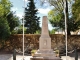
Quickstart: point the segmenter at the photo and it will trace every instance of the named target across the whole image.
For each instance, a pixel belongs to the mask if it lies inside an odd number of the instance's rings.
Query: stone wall
[[[23,41],[23,35],[21,34],[17,34],[19,35],[11,35],[9,39],[5,41],[4,49],[5,47],[5,49],[10,51],[14,49],[14,48],[19,49],[22,51],[22,49],[23,43],[22,45]],[[40,35],[36,34],[25,34],[24,36],[24,40],[25,50],[32,49],[38,49],[39,47],[39,39]],[[50,37],[51,37],[51,41],[52,45],[51,44],[52,49],[58,48],[59,49],[65,49],[65,36],[60,34],[51,34]],[[80,35],[70,35],[72,36],[68,36],[68,50],[71,50],[76,47],[79,49],[80,49]],[[2,48],[1,42],[0,44],[0,48]]]

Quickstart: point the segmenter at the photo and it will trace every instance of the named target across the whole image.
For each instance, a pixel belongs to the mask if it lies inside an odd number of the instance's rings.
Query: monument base
[[[39,50],[34,54],[33,58],[30,58],[30,60],[61,60],[60,57],[56,57],[56,56],[52,49],[42,49],[44,50]]]
[[[34,55],[33,57],[53,57],[57,55],[52,51],[54,50],[51,49],[40,49],[42,50],[37,50],[37,51]]]
[[[57,57],[55,58],[56,57],[50,58],[48,58],[44,57],[46,58],[36,57],[38,58],[32,57],[34,58],[30,58],[30,60],[63,60]]]

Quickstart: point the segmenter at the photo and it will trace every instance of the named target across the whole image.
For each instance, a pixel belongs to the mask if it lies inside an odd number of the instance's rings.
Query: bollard
[[[78,55],[77,48],[75,48],[75,60],[78,60]]]
[[[13,55],[13,60],[16,60],[16,50],[14,48]]]

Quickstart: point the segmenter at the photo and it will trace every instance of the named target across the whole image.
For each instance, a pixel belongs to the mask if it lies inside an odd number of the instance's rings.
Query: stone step
[[[36,58],[37,57],[31,58],[29,59],[31,60],[63,60],[57,57],[47,57],[49,58],[45,57],[38,57]]]
[[[37,53],[39,54],[34,54],[35,57],[50,57],[57,56],[53,53]]]

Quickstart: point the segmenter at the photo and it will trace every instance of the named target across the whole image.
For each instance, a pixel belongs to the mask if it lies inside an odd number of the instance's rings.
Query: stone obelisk
[[[48,28],[48,21],[46,16],[43,16],[42,25],[41,38],[40,36],[39,42],[40,40],[39,45],[39,50],[42,50],[40,51],[45,50],[51,50],[51,39],[49,35]]]
[[[49,35],[48,28],[48,21],[47,16],[43,16],[42,24],[42,28],[41,35],[39,39],[39,50],[37,51],[33,57],[33,58],[30,59],[33,60],[62,60],[58,57],[56,57],[56,56],[52,49],[51,48],[51,39]]]

